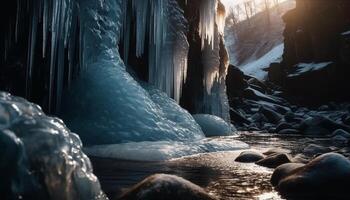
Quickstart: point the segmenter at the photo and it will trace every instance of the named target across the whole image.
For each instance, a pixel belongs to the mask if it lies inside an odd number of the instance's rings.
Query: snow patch
[[[272,49],[272,50],[257,60],[244,65],[245,66],[241,66],[241,69],[244,73],[254,77],[260,80],[263,80],[267,78],[267,73],[264,69],[269,67],[270,64],[278,60],[282,57],[284,49],[284,44],[280,44]]]
[[[300,63],[295,66],[296,68],[295,72],[288,75],[288,77],[293,77],[298,76],[304,73],[315,71],[321,70],[322,69],[332,64],[334,62],[323,62],[321,63]]]
[[[350,31],[347,31],[342,33],[343,36],[346,36],[350,35]]]

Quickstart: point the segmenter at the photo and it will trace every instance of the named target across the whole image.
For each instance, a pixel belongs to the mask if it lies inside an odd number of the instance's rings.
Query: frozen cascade
[[[216,24],[214,24],[214,28],[211,37],[210,35],[211,41],[207,39],[203,41],[202,46],[202,52],[203,56],[202,60],[204,71],[204,78],[203,82],[205,90],[203,96],[203,100],[197,104],[197,110],[201,112],[218,116],[225,120],[226,122],[230,122],[229,107],[228,100],[226,92],[226,86],[225,81],[227,72],[228,62],[228,54],[225,47],[223,43],[223,29],[224,29],[226,13],[225,8],[219,0],[216,4],[217,11],[215,13],[216,16],[211,20],[216,20]],[[204,4],[209,2],[205,1]],[[204,25],[200,25],[200,27]]]
[[[215,29],[217,16],[216,17],[217,13],[218,0],[202,0],[202,1],[200,5],[200,11],[199,32],[202,42],[202,48],[204,48],[206,43],[208,43],[214,48],[215,33]]]
[[[102,5],[94,0],[86,0],[81,6],[81,24],[83,35],[83,57],[86,68],[72,86],[71,91],[65,98],[63,117],[71,129],[79,131],[81,137],[85,143],[89,145],[86,150],[89,154],[104,157],[108,156],[120,158],[137,159],[151,160],[158,156],[152,154],[162,153],[161,159],[165,159],[197,153],[212,151],[229,150],[240,148],[246,148],[246,144],[240,143],[216,141],[207,142],[201,129],[190,114],[157,88],[145,83],[140,84],[126,71],[125,66],[119,55],[117,45],[122,27],[123,16],[122,11],[125,5],[123,1],[105,0]],[[170,150],[175,144],[180,147],[174,152]],[[150,153],[149,157],[141,155],[146,151]],[[137,7],[135,2],[133,7]]]
[[[81,18],[83,31],[84,49],[83,55],[86,68],[81,74],[75,82],[65,100],[63,116],[69,126],[74,130],[78,130],[84,142],[88,144],[117,143],[132,141],[185,140],[196,140],[204,137],[199,125],[194,120],[188,112],[184,110],[177,104],[168,98],[163,98],[165,106],[161,106],[153,100],[149,93],[140,86],[126,71],[125,66],[119,55],[117,46],[122,24],[122,1],[116,1],[110,0],[106,1],[102,4],[93,0],[89,0],[80,5],[81,9]],[[172,109],[172,117],[165,109]]]
[[[183,15],[183,12],[178,5],[176,0],[130,0],[123,2],[124,10],[123,32],[124,46],[124,60],[127,61],[128,57],[129,49],[131,21],[130,18],[134,17],[136,21],[136,56],[141,57],[143,54],[146,47],[149,51],[149,82],[168,94],[168,96],[179,102],[183,83],[186,79],[187,65],[187,61],[189,46],[186,36],[187,28],[187,22]],[[130,15],[129,9],[130,1],[131,1],[132,11],[134,16]],[[147,37],[149,42],[149,43],[145,45]]]
[[[46,116],[38,106],[29,102],[22,98],[12,96],[8,93],[0,92],[0,192],[1,198],[8,199],[36,199],[65,200],[108,199],[102,191],[98,180],[93,173],[91,164],[89,159],[82,151],[82,143],[77,135],[69,131],[61,120]]]

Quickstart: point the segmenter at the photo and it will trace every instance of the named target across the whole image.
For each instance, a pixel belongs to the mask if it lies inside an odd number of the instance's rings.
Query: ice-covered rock
[[[213,115],[203,114],[197,114],[192,116],[194,117],[194,118],[199,125],[200,125],[202,130],[207,137],[216,136],[224,136],[233,135],[236,130],[234,126],[231,124],[229,124],[219,117]]]
[[[160,174],[157,174],[150,176],[145,179],[131,188],[122,195],[119,199],[122,200],[160,200],[164,199],[173,200],[215,200],[216,197],[209,195],[205,190],[198,186],[180,177],[172,175]]]
[[[349,195],[350,195],[348,187],[350,184],[350,161],[342,155],[334,153],[327,153],[316,158],[301,168],[294,170],[287,176],[281,180],[279,182],[276,189],[284,198],[299,199],[348,199]]]
[[[91,164],[89,159],[82,151],[82,144],[78,136],[67,129],[65,125],[60,119],[46,116],[42,111],[40,107],[21,98],[12,96],[7,93],[0,92],[0,172],[1,176],[0,183],[0,197],[7,199],[31,198],[34,199],[83,199],[107,199],[102,191],[98,180],[93,173]]]

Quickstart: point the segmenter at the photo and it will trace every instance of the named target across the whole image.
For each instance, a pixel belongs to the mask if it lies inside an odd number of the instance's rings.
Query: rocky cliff
[[[313,103],[317,102],[319,103],[332,100],[344,100],[349,99],[349,85],[350,65],[349,58],[350,48],[350,16],[349,12],[350,6],[350,2],[346,0],[323,1],[303,0],[297,0],[295,9],[291,10],[282,17],[286,24],[284,35],[284,42],[285,46],[281,68],[277,65],[271,65],[269,79],[283,85],[286,92],[303,102]]]

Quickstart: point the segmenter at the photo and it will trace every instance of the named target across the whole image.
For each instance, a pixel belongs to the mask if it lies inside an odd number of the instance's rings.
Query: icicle
[[[37,29],[39,17],[38,16],[38,2],[34,3],[33,2],[32,19],[32,20],[30,24],[30,30],[29,28],[30,33],[28,41],[28,51],[27,55],[28,59],[27,65],[26,84],[26,97],[28,98],[32,97],[31,96],[32,74],[33,68],[34,59],[36,42],[37,34]]]
[[[216,17],[218,1],[216,0],[202,0],[200,6],[200,14],[199,29],[199,33],[201,37],[202,41],[202,48],[204,48],[206,42],[214,48],[214,39],[215,29]]]
[[[217,9],[216,22],[218,29],[219,32],[222,36],[224,33],[225,26],[226,14],[226,10],[224,5],[219,1],[218,4]]]
[[[187,22],[183,15],[183,12],[180,8],[176,0],[130,0],[135,18],[136,22],[136,56],[140,57],[143,53],[146,45],[148,45],[149,53],[148,63],[149,69],[149,82],[165,92],[176,100],[179,101],[181,94],[181,89],[186,77],[187,69],[187,58],[189,45],[186,38],[187,26]],[[129,45],[130,40],[129,36],[131,25],[131,16],[127,16],[127,2],[123,2],[124,10],[124,23],[123,27],[124,41],[124,58],[126,63],[128,57]],[[145,44],[147,36],[149,43]]]

